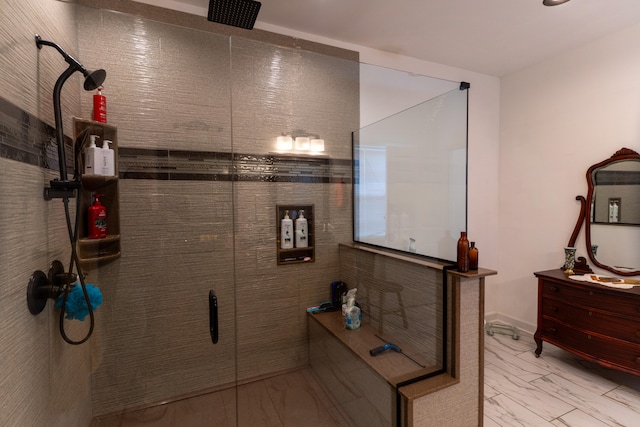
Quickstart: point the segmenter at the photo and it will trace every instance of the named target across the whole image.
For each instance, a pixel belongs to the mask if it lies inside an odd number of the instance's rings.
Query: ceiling
[[[531,65],[575,47],[640,22],[640,0],[572,0],[559,6],[545,7],[541,0],[281,0],[261,0],[262,5],[254,28],[287,34],[284,28],[330,39],[434,62],[496,76],[502,76]],[[208,9],[209,0],[138,0],[164,7],[205,16]]]

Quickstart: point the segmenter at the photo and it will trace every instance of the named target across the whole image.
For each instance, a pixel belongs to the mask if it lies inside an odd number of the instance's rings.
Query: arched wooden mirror
[[[589,258],[594,265],[618,275],[625,276],[640,275],[640,155],[631,149],[622,148],[609,158],[590,167],[586,174],[588,193],[583,208],[586,226],[585,231],[587,251]]]

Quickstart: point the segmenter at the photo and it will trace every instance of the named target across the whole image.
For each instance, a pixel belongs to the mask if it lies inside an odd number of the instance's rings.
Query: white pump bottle
[[[100,174],[100,170],[102,163],[102,150],[96,146],[96,138],[98,138],[98,135],[90,135],[90,145],[85,149],[84,162],[84,174]]]
[[[294,241],[293,230],[293,222],[290,218],[288,209],[287,211],[286,209],[284,217],[281,221],[281,249],[289,249],[293,248]]]
[[[295,221],[295,246],[298,248],[308,247],[308,224],[307,220],[304,216],[304,210],[300,210],[299,216]]]
[[[100,175],[111,176],[115,176],[115,167],[114,150],[108,147],[113,141],[105,139],[101,150],[102,158],[102,167],[100,171]]]

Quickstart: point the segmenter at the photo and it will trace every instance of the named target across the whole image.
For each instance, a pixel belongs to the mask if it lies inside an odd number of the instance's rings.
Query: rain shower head
[[[57,44],[50,41],[44,40],[36,33],[35,38],[36,45],[40,50],[43,45],[54,47],[64,58],[70,66],[60,75],[55,84],[53,92],[53,102],[56,132],[56,140],[58,151],[58,158],[60,177],[59,181],[51,181],[51,188],[45,188],[45,199],[58,198],[58,197],[67,199],[74,191],[77,186],[69,182],[67,178],[63,125],[60,101],[61,91],[62,87],[67,79],[75,72],[80,72],[85,76],[84,89],[88,91],[93,90],[101,86],[106,77],[106,72],[102,69],[91,72],[82,66],[76,59],[69,55]]]
[[[246,29],[252,30],[262,3],[258,1],[250,0],[210,0],[208,12],[208,20],[214,22]]]

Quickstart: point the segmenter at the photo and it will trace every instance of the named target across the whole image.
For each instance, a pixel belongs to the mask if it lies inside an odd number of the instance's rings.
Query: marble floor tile
[[[578,409],[575,409],[570,412],[556,419],[551,422],[554,426],[561,427],[608,427],[609,425],[585,413]]]
[[[626,405],[603,396],[589,389],[584,388],[555,374],[552,374],[545,377],[535,380],[531,383],[551,396],[568,404],[610,425],[621,426],[632,426],[640,424],[640,413]]]
[[[532,425],[528,417],[530,411],[545,420],[535,425],[552,425],[558,427],[598,427],[607,426],[630,427],[640,426],[640,378],[591,363],[545,342],[541,356],[536,359],[534,352],[536,345],[529,334],[523,333],[520,338],[521,346],[515,345],[510,336],[485,336],[485,426],[503,425],[508,426],[521,426]],[[509,378],[518,371],[511,371],[509,365],[515,364],[513,357],[538,368],[527,368],[529,372],[549,372],[543,376],[526,381],[521,378]],[[551,410],[547,405],[551,400],[560,405]],[[524,412],[518,407],[524,407],[529,412]]]
[[[573,409],[575,407],[542,390],[534,384],[520,379],[492,365],[485,366],[485,383],[499,391],[524,407],[535,407],[538,415],[548,421],[552,420]]]
[[[504,395],[500,394],[498,396],[485,400],[484,409],[485,416],[492,420],[497,425],[505,427],[517,426],[526,427],[552,427],[552,424],[526,407]]]
[[[551,372],[539,364],[531,362],[519,357],[519,354],[514,354],[501,348],[494,346],[485,348],[484,356],[486,361],[500,369],[523,380],[528,382],[550,373]]]

